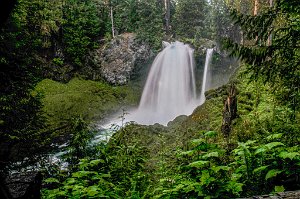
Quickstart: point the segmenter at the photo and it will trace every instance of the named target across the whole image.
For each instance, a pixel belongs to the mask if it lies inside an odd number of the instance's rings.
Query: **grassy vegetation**
[[[125,105],[129,106],[137,104],[139,98],[138,91],[127,86],[114,87],[106,83],[80,79],[79,78],[75,78],[65,84],[48,79],[42,80],[36,87],[34,91],[43,95],[42,103],[44,104],[43,110],[49,125],[55,128],[63,125],[69,122],[71,118],[82,117],[85,121],[90,122],[98,121],[108,116],[108,114],[118,110]]]

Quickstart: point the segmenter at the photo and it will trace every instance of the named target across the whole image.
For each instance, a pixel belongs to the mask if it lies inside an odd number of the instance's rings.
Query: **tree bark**
[[[227,99],[225,100],[223,112],[223,118],[222,122],[221,131],[225,138],[228,138],[230,134],[231,128],[231,124],[233,119],[237,118],[237,91],[235,85],[231,85],[229,89],[229,91]]]
[[[164,0],[165,12],[165,27],[166,35],[169,35],[170,33],[170,0]]]
[[[269,0],[269,3],[270,7],[273,7],[273,2],[274,4],[273,0]]]
[[[253,15],[256,16],[257,16],[258,12],[259,0],[254,0],[254,4]],[[258,41],[258,34],[255,39],[256,44]]]
[[[253,14],[255,17],[258,13],[259,1],[260,0],[254,0],[254,9]]]
[[[114,7],[110,6],[110,13],[112,28],[112,36],[114,39],[115,35],[114,21],[113,14],[113,8]]]
[[[268,36],[267,46],[271,46],[272,44],[272,39],[273,35],[271,31]],[[273,6],[273,2],[274,4],[273,0],[269,0],[269,5],[271,9]]]

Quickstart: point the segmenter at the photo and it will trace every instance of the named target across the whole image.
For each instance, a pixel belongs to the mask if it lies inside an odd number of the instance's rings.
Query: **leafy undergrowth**
[[[274,134],[267,137],[263,140],[249,140],[246,142],[239,142],[237,146],[231,150],[226,150],[221,144],[217,142],[217,132],[211,131],[199,134],[199,138],[191,141],[190,150],[186,151],[177,151],[177,164],[179,167],[173,171],[172,175],[166,175],[160,179],[158,184],[152,193],[153,198],[229,198],[235,198],[241,196],[247,196],[287,190],[299,189],[300,185],[297,181],[300,170],[300,155],[298,146],[290,147],[279,141],[283,134]]]
[[[46,79],[39,83],[36,87],[35,91],[42,94],[44,97],[42,101],[44,106],[43,110],[46,116],[49,125],[55,128],[62,126],[67,123],[73,118],[79,117],[83,118],[86,122],[98,121],[106,117],[111,113],[119,109],[123,105],[135,105],[138,100],[138,96],[133,90],[126,86],[115,87],[103,82],[97,82],[89,80],[84,80],[75,78],[66,84],[60,83],[52,80]]]

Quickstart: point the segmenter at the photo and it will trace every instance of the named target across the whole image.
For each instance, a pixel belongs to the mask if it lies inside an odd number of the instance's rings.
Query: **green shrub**
[[[275,191],[283,190],[289,186],[287,183],[293,182],[296,186],[299,177],[300,167],[300,158],[299,147],[288,147],[283,143],[279,141],[283,135],[281,134],[273,134],[268,136],[265,140],[260,143],[255,140],[249,140],[244,143],[239,143],[235,149],[226,152],[222,144],[216,144],[214,138],[216,132],[207,132],[198,139],[192,140],[191,144],[192,146],[191,150],[182,152],[178,154],[179,164],[180,166],[174,175],[160,179],[160,183],[153,193],[154,198],[233,198],[241,196],[249,196],[257,194],[269,193]]]

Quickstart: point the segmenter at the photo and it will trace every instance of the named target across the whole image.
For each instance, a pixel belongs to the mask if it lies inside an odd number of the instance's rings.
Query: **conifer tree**
[[[231,54],[240,58],[247,64],[247,71],[252,74],[252,79],[262,78],[265,82],[270,84],[277,93],[279,99],[290,107],[293,113],[291,118],[294,118],[297,110],[299,110],[299,102],[300,96],[299,92],[300,82],[300,22],[300,5],[298,0],[291,0],[287,1],[283,0],[277,0],[274,5],[263,11],[257,15],[251,15],[241,14],[236,11],[232,11],[232,16],[235,21],[241,28],[247,41],[245,44],[241,45],[230,40],[225,40],[224,47],[231,51]]]

